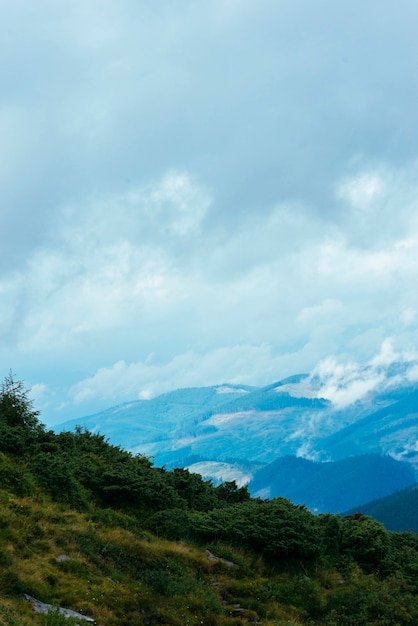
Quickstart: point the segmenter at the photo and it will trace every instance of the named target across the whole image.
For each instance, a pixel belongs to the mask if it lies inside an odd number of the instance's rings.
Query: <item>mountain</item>
[[[415,480],[418,467],[418,386],[413,375],[408,377],[403,364],[393,364],[384,370],[358,372],[339,386],[316,376],[299,374],[260,388],[227,384],[204,388],[180,389],[152,399],[129,402],[99,413],[56,426],[54,431],[72,430],[78,425],[105,435],[111,442],[133,452],[152,457],[154,464],[168,468],[185,467],[217,482],[235,479],[238,485],[249,484],[259,493],[274,488],[274,482],[260,483],[263,468],[284,457],[297,457],[306,461],[317,461],[321,466],[305,464],[305,471],[320,480],[324,494],[334,493],[336,499],[333,503],[326,494],[312,501],[314,479],[303,479],[295,496],[299,501],[312,502],[313,508],[337,510],[388,494],[387,486],[394,491],[405,487]],[[335,467],[326,463],[365,455],[377,466],[365,468],[363,474],[355,472],[365,461]],[[404,466],[394,464],[396,479],[388,481],[388,472],[382,469],[390,460],[377,461],[378,455],[407,463],[414,476],[406,475]],[[360,500],[344,500],[341,494],[349,490],[357,494],[350,471],[364,487],[369,483],[370,489]],[[370,380],[379,382],[359,398],[351,400],[350,394]],[[347,480],[338,487],[336,477],[344,470]],[[288,473],[282,488],[289,488],[292,475]],[[294,461],[294,468],[300,469],[300,462]]]
[[[256,472],[249,486],[250,492],[265,498],[284,496],[296,503],[304,504],[315,512],[342,512],[352,507],[389,494],[415,483],[416,478],[414,470],[408,463],[396,461],[390,457],[372,454],[347,458],[339,461],[318,463],[307,459],[292,457],[281,457]]]
[[[346,512],[345,515],[349,515],[359,511],[369,516],[382,523],[386,529],[397,532],[410,531],[418,533],[418,482],[414,485],[385,497],[356,507]]]
[[[122,446],[132,451],[152,456],[157,464],[172,466],[183,463],[189,459],[223,461],[231,459],[249,463],[265,463],[273,460],[278,453],[291,454],[296,452],[299,442],[294,437],[294,420],[302,421],[306,414],[327,409],[329,403],[325,400],[282,391],[283,382],[260,389],[243,386],[220,385],[215,387],[184,389],[171,392],[150,400],[140,400],[113,407],[97,414],[66,422],[54,427],[54,431],[72,430],[79,425],[91,431],[104,433],[111,442]]]

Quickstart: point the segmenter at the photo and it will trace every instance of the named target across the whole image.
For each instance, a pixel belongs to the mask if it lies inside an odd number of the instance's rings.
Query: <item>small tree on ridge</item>
[[[24,386],[23,382],[16,380],[11,370],[1,385],[0,392],[0,449],[5,452],[20,453],[24,451],[26,445],[32,441],[36,435],[43,427],[38,418],[40,412],[33,408],[33,403],[28,397],[28,393]]]

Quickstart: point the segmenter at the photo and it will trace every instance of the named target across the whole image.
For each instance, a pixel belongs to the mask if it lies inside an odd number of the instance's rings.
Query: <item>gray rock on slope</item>
[[[42,613],[47,613],[52,612],[57,610],[54,606],[40,601],[27,594],[24,594],[26,600],[31,602],[34,608],[35,612]],[[58,609],[58,613],[68,618],[75,618],[91,623],[95,624],[96,623],[94,619],[90,617],[81,614],[73,610],[59,607]]]

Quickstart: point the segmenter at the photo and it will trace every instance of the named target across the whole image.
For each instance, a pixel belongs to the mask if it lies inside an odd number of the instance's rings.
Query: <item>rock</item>
[[[212,561],[217,561],[222,563],[228,567],[237,567],[237,565],[236,564],[232,562],[217,556],[212,553],[208,550],[206,550],[206,554],[208,555],[208,559]]]
[[[47,613],[52,612],[57,610],[55,606],[40,601],[27,594],[24,594],[25,599],[32,603],[34,608],[35,612],[42,613]],[[68,618],[72,617],[89,622],[94,624],[96,623],[94,619],[81,614],[73,610],[59,607],[58,610],[58,613]]]

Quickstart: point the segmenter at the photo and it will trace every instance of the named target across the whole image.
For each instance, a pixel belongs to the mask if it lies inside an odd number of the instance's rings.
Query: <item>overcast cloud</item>
[[[30,386],[44,420],[52,424],[134,398],[145,398],[178,387],[224,383],[268,384],[293,373],[326,370],[327,364],[369,363],[390,348],[399,358],[414,354],[418,339],[418,126],[416,116],[418,97],[417,1],[355,0],[210,0],[206,1],[78,0],[4,0],[0,6],[0,362],[4,375],[11,369]],[[354,377],[356,394],[367,393],[372,378],[362,384]],[[329,379],[329,397],[345,402],[333,389],[334,380]]]

